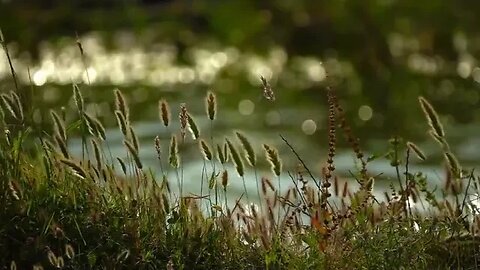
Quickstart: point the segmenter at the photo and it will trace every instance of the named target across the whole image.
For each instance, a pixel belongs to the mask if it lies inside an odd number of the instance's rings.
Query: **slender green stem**
[[[247,189],[246,184],[245,178],[246,177],[242,176],[242,180],[245,194],[247,201],[248,202],[250,202]]]

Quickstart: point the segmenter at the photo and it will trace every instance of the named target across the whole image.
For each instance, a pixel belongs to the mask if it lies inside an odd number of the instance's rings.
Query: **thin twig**
[[[281,138],[286,144],[294,154],[299,161],[306,170],[310,177],[311,177],[318,188],[321,189],[320,185],[319,185],[318,181],[313,175],[305,163],[293,147],[280,133],[279,135]]]
[[[2,31],[0,27],[0,42],[2,45],[2,46],[4,49],[8,62],[12,76],[13,80],[14,80],[15,88],[17,91],[18,93],[19,89],[16,74],[15,70],[14,69],[12,61],[9,53],[8,48],[5,41]]]

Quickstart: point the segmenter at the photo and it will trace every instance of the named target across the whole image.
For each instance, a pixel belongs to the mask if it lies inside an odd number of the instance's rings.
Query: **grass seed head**
[[[74,99],[77,109],[80,114],[84,112],[84,100],[80,90],[77,84],[73,84],[73,93]]]
[[[212,151],[211,150],[209,146],[205,140],[200,140],[199,144],[200,146],[200,148],[203,154],[205,159],[211,161],[213,157]]]
[[[209,119],[213,121],[215,118],[217,107],[216,97],[214,93],[212,92],[208,92],[206,99],[206,108]]]
[[[117,121],[119,127],[121,131],[125,138],[126,137],[128,136],[128,134],[127,122],[124,116],[121,111],[117,110],[116,109],[115,114]]]
[[[93,149],[94,149],[94,153],[97,164],[97,168],[100,170],[103,166],[103,161],[100,150],[100,147],[97,141],[93,139],[91,141]]]
[[[114,88],[115,102],[115,106],[116,110],[120,112],[122,114],[126,121],[128,121],[129,117],[129,109],[124,96],[122,92],[117,88],[115,90]]]
[[[21,122],[23,122],[24,118],[24,114],[23,107],[21,100],[17,93],[13,91],[11,91],[11,95],[13,103],[13,107],[15,110],[18,118],[17,119]]]
[[[172,134],[170,143],[169,156],[169,164],[174,168],[178,168],[179,164],[178,148],[177,141],[175,134]]]
[[[130,141],[126,140],[124,140],[124,144],[126,147],[128,151],[132,157],[138,169],[142,169],[143,167],[143,166],[140,159],[138,152],[134,145]]]
[[[118,157],[116,158],[121,167],[124,174],[126,175],[127,172],[126,169],[127,168],[125,162],[120,158]]]
[[[266,79],[265,77],[261,76],[260,77],[262,83],[263,93],[263,94],[266,99],[270,101],[275,101],[275,95],[273,90],[270,84]]]
[[[236,167],[236,169],[238,173],[242,178],[244,174],[244,166],[239,154],[235,147],[232,143],[228,138],[226,138],[226,142],[228,146],[232,159]]]
[[[192,116],[188,113],[187,114],[188,124],[189,130],[192,135],[193,139],[196,140],[200,137],[200,131],[197,125]]]
[[[245,135],[239,132],[236,132],[236,135],[239,140],[240,141],[245,153],[245,156],[249,164],[253,167],[256,165],[256,157],[255,152],[252,146],[252,145]]]
[[[65,141],[67,140],[67,138],[65,126],[63,122],[55,111],[51,110],[50,113],[55,125],[55,130],[60,137]]]
[[[180,111],[179,115],[180,125],[181,136],[184,141],[185,138],[186,130],[188,123],[188,113],[185,102],[180,105]]]
[[[224,190],[225,192],[226,190],[226,188],[228,184],[228,171],[226,170],[225,169],[222,173],[221,179],[221,183]]]
[[[415,144],[412,142],[407,142],[407,147],[414,152],[418,159],[425,161],[426,160],[426,156],[422,150]]]
[[[225,157],[223,150],[222,152],[222,148],[219,144],[215,145],[217,146],[217,156],[218,160],[221,164],[225,164],[226,162],[226,155]]]
[[[155,149],[157,153],[157,157],[160,161],[161,159],[161,142],[159,136],[157,135],[154,140],[155,145]]]
[[[428,121],[428,123],[437,136],[442,137],[446,136],[442,124],[437,113],[433,107],[425,98],[420,96],[418,99],[422,109]]]
[[[450,170],[451,170],[452,174],[458,177],[460,175],[461,169],[460,165],[457,159],[453,153],[449,152],[445,152],[444,155]]]
[[[267,159],[271,165],[272,167],[272,171],[278,176],[281,174],[282,166],[281,160],[276,149],[266,144],[263,145],[263,146],[266,153]]]
[[[169,127],[168,126],[170,122],[171,115],[168,103],[166,100],[163,99],[159,101],[159,104],[160,118],[165,127]]]
[[[60,136],[61,135],[55,134],[54,137],[55,142],[56,142],[58,147],[64,158],[69,158],[69,155],[66,143]]]

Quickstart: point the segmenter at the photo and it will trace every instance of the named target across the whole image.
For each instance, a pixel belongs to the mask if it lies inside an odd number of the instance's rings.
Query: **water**
[[[140,155],[146,166],[151,167],[159,174],[159,165],[153,145],[153,138],[159,134],[166,154],[170,135],[158,121],[157,101],[161,98],[167,98],[171,105],[174,125],[169,130],[178,131],[177,116],[179,102],[186,102],[189,110],[195,118],[205,138],[209,138],[213,134],[215,142],[224,142],[225,135],[234,140],[233,130],[241,129],[250,138],[256,147],[259,160],[265,160],[261,143],[277,146],[284,162],[285,172],[281,177],[284,190],[291,185],[286,171],[293,171],[298,162],[286,145],[281,141],[279,134],[286,136],[317,176],[326,160],[327,148],[326,130],[327,114],[323,90],[328,69],[331,77],[346,78],[349,92],[358,91],[351,65],[346,61],[331,57],[324,58],[288,55],[284,49],[278,46],[263,54],[244,52],[237,48],[213,44],[199,44],[182,52],[169,43],[139,44],[131,33],[119,32],[114,39],[115,48],[107,48],[100,34],[93,32],[81,37],[86,56],[82,58],[73,39],[65,39],[57,43],[44,42],[39,46],[40,58],[33,62],[26,53],[14,53],[14,63],[20,81],[24,84],[31,82],[26,71],[29,66],[37,104],[47,104],[34,111],[34,119],[39,123],[47,120],[49,107],[57,108],[70,100],[71,83],[79,83],[89,103],[87,111],[102,118],[108,127],[107,142],[113,157],[126,158],[122,135],[114,126],[115,121],[112,112],[112,89],[119,86],[128,98],[135,129],[141,141]],[[352,124],[362,139],[362,147],[373,152],[365,156],[386,152],[388,146],[387,139],[392,135],[383,130],[397,124],[382,121],[384,112],[369,104],[357,104],[353,110],[350,105],[355,101],[345,100],[345,104]],[[476,165],[480,159],[478,129],[477,125],[455,123],[450,117],[445,117],[447,134],[455,153],[466,167]],[[429,161],[421,163],[412,158],[411,171],[423,171],[433,186],[443,180],[444,171],[440,148],[421,131],[417,132],[416,141],[429,156]],[[190,139],[181,149],[186,191],[199,194],[202,176],[203,162],[197,144]],[[368,167],[371,175],[380,175],[376,184],[380,193],[391,183],[397,183],[395,171],[386,159],[379,159],[370,163]],[[347,181],[353,181],[349,171],[356,166],[352,152],[342,144],[335,158],[338,176]],[[219,115],[212,131],[204,110],[203,98],[206,90],[213,90],[217,93],[219,102]],[[275,87],[277,98],[273,104],[262,99],[259,75],[266,77]],[[238,197],[243,191],[242,182],[231,166],[229,191]],[[425,119],[418,117],[410,122],[411,128],[398,130],[398,134],[411,134],[410,130],[426,130]],[[0,80],[8,86],[10,77],[3,51],[0,55]],[[253,198],[257,191],[252,170],[246,172],[246,182],[249,195]],[[258,175],[273,178],[266,162],[262,161],[258,169]],[[81,146],[78,138],[71,141],[70,146],[73,152],[80,156]],[[422,58],[418,56],[410,64],[412,71],[420,72]],[[470,95],[469,101],[475,101],[475,95]],[[72,112],[67,118],[75,118]],[[174,174],[170,171],[173,185]],[[207,165],[207,176],[210,169]]]

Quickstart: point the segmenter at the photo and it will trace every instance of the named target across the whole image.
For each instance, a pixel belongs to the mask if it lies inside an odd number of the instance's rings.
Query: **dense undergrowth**
[[[395,138],[389,141],[391,150],[384,155],[397,171],[397,177],[383,199],[373,196],[375,177],[368,172],[369,158],[364,156],[359,143],[345,117],[334,90],[326,87],[329,108],[328,157],[322,174],[316,175],[310,171],[294,148],[295,143],[282,138],[298,159],[298,171],[282,171],[282,161],[274,146],[263,144],[263,155],[257,157],[258,150],[241,131],[223,141],[213,141],[213,135],[203,136],[185,105],[180,104],[180,130],[173,130],[169,104],[164,100],[159,102],[160,125],[172,132],[169,143],[153,137],[151,147],[158,152],[159,168],[145,168],[139,155],[139,142],[131,123],[128,105],[121,91],[114,90],[114,113],[129,157],[125,159],[111,155],[106,144],[105,130],[101,122],[87,113],[80,87],[73,85],[74,107],[68,109],[76,111],[76,118],[67,120],[62,113],[52,112],[52,130],[39,130],[32,120],[27,87],[1,94],[0,143],[0,211],[0,264],[7,269],[284,269],[437,269],[452,268],[476,269],[480,241],[477,236],[480,223],[476,206],[480,179],[473,170],[463,169],[449,147],[444,130],[434,109],[426,99],[420,97],[419,101],[428,122],[430,134],[444,154],[446,173],[444,186],[436,190],[423,173],[408,170],[410,158],[426,159],[425,154],[414,143]],[[183,162],[179,146],[192,138],[186,133],[191,133],[212,173],[199,172],[198,181],[209,187],[198,195],[183,191]],[[359,187],[354,189],[335,175],[335,155],[337,139],[344,136],[351,145],[352,152],[358,160],[358,168],[351,168]],[[232,204],[228,203],[229,180],[240,177],[243,182],[247,166],[255,172],[259,196],[263,198],[258,205],[249,204],[247,190]],[[210,92],[205,99],[206,115],[212,123],[218,117],[216,95]],[[68,142],[73,134],[82,138],[83,156],[75,156],[69,151]],[[257,175],[258,159],[266,157],[271,166],[273,178]],[[264,96],[269,102],[275,102],[275,94],[267,81],[262,77]],[[235,170],[225,169],[227,163],[234,163]]]

